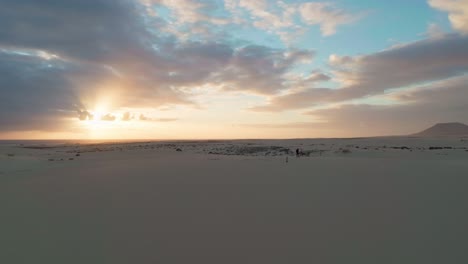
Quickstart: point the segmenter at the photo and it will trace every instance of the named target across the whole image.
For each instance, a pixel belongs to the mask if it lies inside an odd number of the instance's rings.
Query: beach
[[[211,141],[186,141],[86,144],[14,144],[2,149],[0,182],[1,234],[1,263],[307,263],[457,263],[468,258],[466,249],[468,233],[466,226],[468,215],[466,208],[468,179],[468,143],[459,139],[386,138],[382,139],[367,139]],[[296,157],[294,151],[298,147],[309,156]]]

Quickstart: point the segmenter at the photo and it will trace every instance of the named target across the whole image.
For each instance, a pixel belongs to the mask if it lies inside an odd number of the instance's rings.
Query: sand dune
[[[58,144],[51,146],[36,144],[2,145],[0,159],[0,259],[2,263],[407,263],[465,263],[468,258],[466,247],[468,240],[466,203],[468,199],[468,142],[461,138],[438,139],[392,138],[371,138],[365,139],[277,140],[148,142],[95,144]],[[295,148],[301,148],[305,156],[295,157]]]

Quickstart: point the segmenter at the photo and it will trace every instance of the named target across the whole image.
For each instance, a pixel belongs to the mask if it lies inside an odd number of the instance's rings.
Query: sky
[[[0,0],[0,139],[207,139],[357,137],[412,134],[440,122],[468,122],[468,0],[395,0],[391,1],[355,0],[101,0]]]

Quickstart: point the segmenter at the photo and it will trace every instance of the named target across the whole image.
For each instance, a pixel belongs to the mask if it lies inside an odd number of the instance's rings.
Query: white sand
[[[374,263],[468,263],[468,142],[457,138],[451,139],[380,138],[376,139],[204,142],[170,142],[68,146],[48,149],[27,149],[4,145],[0,149],[0,263]],[[297,158],[290,154],[287,162],[283,147],[293,151],[297,146],[310,153],[310,157]],[[352,153],[345,154],[339,149],[348,149]],[[429,150],[430,146],[448,148]]]

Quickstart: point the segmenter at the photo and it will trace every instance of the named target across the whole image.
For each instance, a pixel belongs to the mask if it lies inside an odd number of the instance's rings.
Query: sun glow
[[[97,109],[91,111],[91,113],[93,116],[93,121],[99,121],[106,115],[106,111],[104,107],[100,106],[102,107],[95,108]]]

